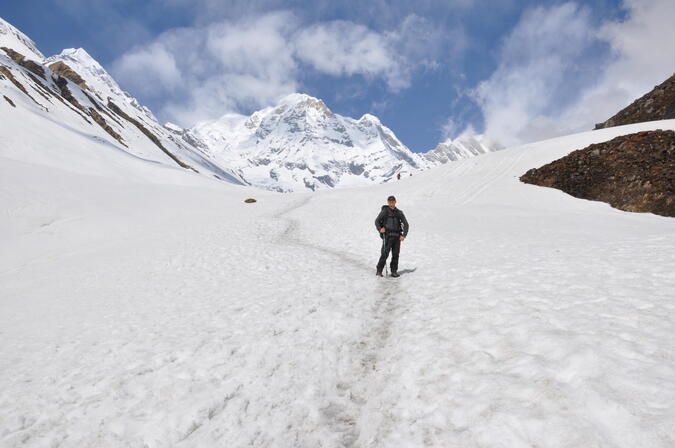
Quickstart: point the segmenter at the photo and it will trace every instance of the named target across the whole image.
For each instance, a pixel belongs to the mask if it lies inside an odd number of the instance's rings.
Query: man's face
[[[388,206],[392,209],[394,209],[396,205],[396,201],[394,200],[388,200]]]

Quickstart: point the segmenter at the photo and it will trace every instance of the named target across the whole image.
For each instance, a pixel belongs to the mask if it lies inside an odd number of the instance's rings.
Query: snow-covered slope
[[[408,172],[427,168],[431,165],[423,158],[412,152],[396,138],[395,134],[375,117],[367,114],[357,120],[335,114],[319,99],[303,94],[292,94],[282,99],[279,104],[256,112],[249,117],[237,115],[227,115],[217,120],[198,124],[191,131],[206,144],[215,160],[238,169],[251,184],[278,191],[316,190],[330,187],[390,181],[398,172]]]
[[[0,47],[5,47],[14,49],[25,56],[38,62],[42,62],[44,60],[44,56],[37,48],[34,42],[27,36],[12,25],[0,17]]]
[[[82,49],[66,49],[62,54],[44,59],[30,39],[2,20],[0,27],[0,93],[0,141],[4,142],[0,151],[7,157],[27,151],[35,151],[35,157],[55,161],[55,154],[62,150],[69,151],[75,141],[86,140],[91,147],[91,154],[81,153],[82,157],[95,159],[96,148],[102,146],[112,150],[122,151],[136,157],[170,166],[176,166],[239,184],[245,183],[237,173],[217,166],[194,146],[185,143],[183,139],[159,124],[151,112],[119,87],[101,66]],[[64,147],[56,147],[57,142],[62,142]]]
[[[124,152],[81,146],[101,158],[98,175],[92,158],[87,175],[65,170],[81,161],[76,152],[58,151],[63,170],[32,159],[30,150],[0,158],[0,332],[0,446],[138,446],[509,447],[626,447],[669,448],[675,445],[672,429],[675,416],[675,221],[669,218],[618,211],[603,203],[578,200],[559,191],[520,183],[517,176],[587,145],[645,129],[675,129],[675,120],[604,129],[526,145],[455,162],[388,184],[282,195],[257,190],[255,204],[242,203],[254,190],[211,180],[157,163],[139,163]],[[395,194],[412,227],[401,248],[400,279],[374,277],[380,244],[372,222],[387,194]],[[129,177],[130,166],[143,166],[143,175]]]

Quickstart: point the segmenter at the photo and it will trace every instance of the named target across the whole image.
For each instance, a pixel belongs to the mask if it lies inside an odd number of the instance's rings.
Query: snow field
[[[639,129],[675,127],[674,120],[575,135],[460,161],[386,185],[302,194],[279,195],[208,181],[143,162],[135,178],[107,174],[87,175],[20,161],[18,152],[0,162],[1,243],[0,266],[0,446],[93,446],[496,447],[668,447],[674,444],[672,429],[675,419],[675,321],[675,223],[669,218],[616,211],[605,204],[574,199],[558,191],[520,184],[516,176],[579,147]],[[381,204],[393,192],[411,224],[410,236],[401,246],[400,279],[374,277],[380,243],[373,222]],[[249,195],[259,199],[255,205],[241,202]],[[144,170],[154,183],[140,181]],[[103,153],[117,162],[123,155]]]

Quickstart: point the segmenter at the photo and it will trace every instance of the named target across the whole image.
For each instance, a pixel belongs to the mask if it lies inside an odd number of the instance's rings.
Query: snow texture
[[[518,175],[587,145],[645,129],[675,129],[675,120],[599,130],[512,148],[444,165],[386,184],[283,195],[222,182],[139,157],[78,132],[62,133],[56,121],[21,143],[0,132],[0,446],[253,447],[671,447],[675,445],[675,222],[670,218],[619,211],[603,203],[575,199],[559,191],[519,183]],[[372,222],[388,194],[395,194],[412,227],[402,246],[400,279],[374,277],[380,242]],[[21,126],[35,113],[1,103],[2,125]],[[259,202],[245,205],[243,199],[253,196]]]

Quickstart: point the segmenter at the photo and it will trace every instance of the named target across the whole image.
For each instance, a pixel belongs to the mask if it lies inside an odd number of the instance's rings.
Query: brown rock
[[[82,89],[88,89],[86,83],[82,77],[69,66],[62,61],[58,61],[48,66],[55,74],[63,77],[70,80],[77,85]]]
[[[653,89],[653,90],[631,104],[603,123],[596,124],[595,129],[599,129],[635,123],[675,118],[675,74]]]
[[[162,151],[182,168],[188,169],[198,173],[196,169],[189,165],[183,162],[163,145],[158,137],[145,127],[144,125],[127,114],[108,98],[107,106],[111,111],[135,126]]]
[[[114,138],[120,143],[126,147],[126,145],[120,135],[112,129],[112,127],[108,125],[104,118],[91,106],[89,109],[89,114],[96,123],[110,135]]]
[[[32,72],[37,75],[45,79],[44,68],[39,64],[31,60],[26,59],[25,56],[21,54],[10,48],[2,47],[2,50],[14,61],[21,66]]]
[[[257,200],[253,198],[247,198],[247,199],[243,201],[246,203],[253,203],[257,202]]]
[[[640,132],[615,138],[607,142],[591,145],[583,149],[575,151],[564,157],[540,168],[532,169],[519,178],[522,182],[559,189],[575,197],[606,202],[618,209],[634,212],[649,212],[660,215],[675,217],[675,131],[654,130]]]
[[[0,65],[0,74],[4,75],[4,77],[8,79],[22,92],[27,96],[40,107],[44,107],[31,96],[25,88],[14,76],[10,69],[4,65]]]

